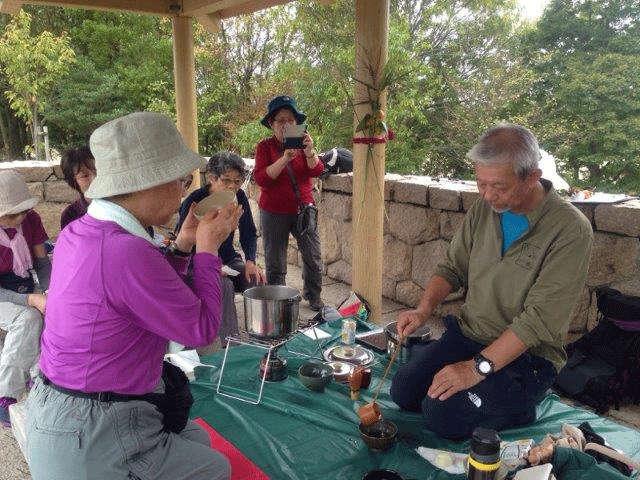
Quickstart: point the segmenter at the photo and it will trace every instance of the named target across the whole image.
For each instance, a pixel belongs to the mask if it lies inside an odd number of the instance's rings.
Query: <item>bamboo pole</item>
[[[197,152],[198,146],[197,112],[196,105],[195,70],[192,17],[178,17],[172,18],[173,34],[173,55],[176,98],[177,128],[183,136],[188,147]],[[193,177],[192,189],[198,188],[200,184],[200,170],[193,172]]]
[[[372,310],[370,320],[375,323],[382,323],[382,277],[385,155],[385,143],[379,143],[370,145],[354,143],[353,206],[352,224],[353,230],[353,273],[352,288],[368,302]],[[372,113],[372,104],[366,103],[371,99],[368,90],[361,82],[376,85],[379,80],[387,59],[389,7],[389,0],[355,0],[356,13],[355,64],[355,79],[354,100],[355,110],[354,126],[368,113]],[[386,96],[383,92],[377,99],[382,110],[386,110]],[[363,135],[356,133],[356,137]]]

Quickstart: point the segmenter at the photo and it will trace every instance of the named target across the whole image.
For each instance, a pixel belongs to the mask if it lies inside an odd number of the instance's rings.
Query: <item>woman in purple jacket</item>
[[[160,251],[145,229],[168,222],[180,205],[183,177],[200,166],[201,157],[187,148],[171,120],[163,115],[146,112],[120,117],[98,128],[89,138],[98,173],[85,195],[92,200],[85,215],[64,229],[57,240],[41,346],[40,375],[28,400],[28,460],[33,480],[80,479],[230,479],[230,465],[224,456],[210,448],[207,434],[190,420],[181,429],[170,425],[172,418],[148,399],[151,393],[166,394],[162,360],[169,340],[195,346],[207,345],[215,339],[220,323],[219,246],[237,226],[242,208],[233,205],[208,213],[200,221],[190,212],[180,232],[166,254]],[[194,276],[192,290],[182,280],[194,246]]]

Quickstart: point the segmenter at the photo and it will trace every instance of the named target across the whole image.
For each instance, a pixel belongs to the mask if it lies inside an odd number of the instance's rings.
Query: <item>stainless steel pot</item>
[[[249,288],[243,293],[244,301],[244,327],[249,334],[255,337],[274,339],[285,337],[296,330],[299,316],[299,304],[301,300],[300,292],[294,288],[277,285],[266,285]]]
[[[407,337],[404,338],[401,348],[396,358],[399,363],[404,363],[410,358],[411,349],[413,346],[421,343],[425,343],[431,340],[431,331],[429,327],[425,325],[417,330]],[[385,327],[385,331],[387,340],[387,353],[390,357],[398,346],[399,336],[397,332],[397,322],[391,322]]]

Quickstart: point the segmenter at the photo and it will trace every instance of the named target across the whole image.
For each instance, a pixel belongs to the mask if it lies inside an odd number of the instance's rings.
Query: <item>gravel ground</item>
[[[0,479],[5,480],[31,480],[29,469],[16,440],[13,435],[11,429],[0,427]]]

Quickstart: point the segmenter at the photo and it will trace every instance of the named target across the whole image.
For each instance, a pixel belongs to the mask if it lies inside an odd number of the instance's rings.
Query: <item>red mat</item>
[[[269,477],[245,456],[232,444],[223,437],[214,429],[201,418],[197,418],[193,420],[199,425],[204,428],[209,435],[212,447],[227,457],[231,465],[232,471],[231,480],[269,480]]]

